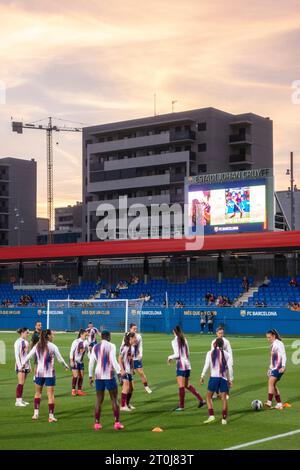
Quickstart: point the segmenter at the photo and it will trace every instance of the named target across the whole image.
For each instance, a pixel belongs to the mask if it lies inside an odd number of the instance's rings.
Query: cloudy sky
[[[153,114],[153,93],[157,95],[157,113],[170,112],[172,99],[177,100],[176,111],[211,106],[233,113],[253,111],[274,120],[274,147],[277,190],[288,186],[286,174],[290,149],[295,151],[297,181],[300,187],[300,105],[292,102],[292,82],[300,79],[300,0],[209,0],[110,0],[52,0],[48,2],[37,0],[0,0],[0,82],[6,86],[6,103],[0,104],[0,156],[15,156],[23,158],[35,158],[38,162],[38,212],[40,216],[46,215],[46,178],[45,135],[41,132],[26,130],[23,135],[11,134],[10,120],[35,121],[49,116],[89,124],[96,124],[145,116]],[[81,201],[81,136],[69,133],[55,135],[55,207]]]

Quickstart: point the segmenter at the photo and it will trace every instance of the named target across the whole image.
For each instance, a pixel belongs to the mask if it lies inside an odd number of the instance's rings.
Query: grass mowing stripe
[[[259,444],[277,439],[278,439],[294,435],[300,433],[300,429],[298,429],[293,431],[277,435],[261,439],[255,441],[251,441],[246,443],[223,449],[226,450],[236,450],[247,447]]]

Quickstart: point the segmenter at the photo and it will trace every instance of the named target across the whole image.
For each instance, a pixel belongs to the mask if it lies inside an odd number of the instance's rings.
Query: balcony
[[[170,142],[170,133],[167,131],[159,134],[155,134],[143,136],[136,137],[126,138],[98,143],[90,144],[87,146],[87,150],[88,154],[95,153],[103,153],[120,151],[151,146],[166,144]]]
[[[127,203],[128,207],[134,204],[144,204],[145,206],[149,206],[152,204],[164,204],[162,203],[170,204],[171,200],[170,194],[166,194],[162,195],[143,196],[131,198],[127,198]],[[119,208],[119,199],[112,199],[108,200],[100,201],[95,201],[89,202],[87,208],[88,212],[95,212],[100,204],[112,204],[115,208]]]
[[[9,192],[7,191],[0,191],[0,197],[7,198],[9,197]]]
[[[229,142],[231,145],[242,144],[252,144],[251,137],[252,136],[248,133],[242,133],[238,134],[233,134],[229,136]]]
[[[251,159],[251,154],[239,155],[241,154],[233,154],[229,156],[229,163],[232,164],[240,164],[242,163],[251,164],[253,163]]]
[[[194,141],[196,137],[196,135],[194,131],[188,130],[177,131],[175,130],[171,130],[170,133],[170,142],[176,141],[174,142],[183,141]]]
[[[104,164],[104,170],[109,171],[123,169],[135,168],[152,166],[169,165],[175,163],[188,162],[189,160],[194,161],[196,160],[196,155],[194,152],[186,151],[180,152],[173,152],[157,154],[132,158],[128,158],[124,159],[107,161]]]
[[[155,175],[135,177],[130,178],[96,182],[92,183],[91,181],[87,186],[87,192],[90,193],[109,191],[116,190],[140,188],[156,186],[165,186],[170,184],[170,175],[171,174],[167,173],[162,175]]]

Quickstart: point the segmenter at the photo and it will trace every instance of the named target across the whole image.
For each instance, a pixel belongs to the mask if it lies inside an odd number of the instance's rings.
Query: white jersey
[[[32,348],[30,352],[21,363],[26,363],[31,357],[35,356],[36,360],[35,377],[44,378],[50,378],[55,377],[55,369],[54,365],[55,361],[55,358],[67,368],[69,367],[61,355],[57,346],[50,342],[47,343],[47,348],[42,352],[39,347],[39,343]]]
[[[116,358],[116,346],[113,344],[105,340],[101,340],[101,342],[93,347],[90,357],[89,364],[89,377],[93,377],[94,365],[96,364],[95,372],[95,376],[96,380],[111,380],[114,376],[114,370],[118,375],[121,370]]]
[[[206,356],[205,364],[202,372],[201,377],[205,376],[208,370],[210,370],[210,377],[228,379],[228,375],[231,382],[233,379],[233,371],[231,359],[229,353],[223,350],[225,360],[223,363],[222,353],[219,348],[215,348],[213,351],[209,351]]]
[[[143,355],[143,346],[142,337],[140,334],[136,334],[136,342],[134,346],[133,345],[134,353],[134,360],[141,360]]]
[[[134,346],[133,347],[133,359],[136,360],[141,360],[143,355],[143,343],[141,334],[135,333],[135,338],[136,342]],[[124,345],[124,338],[123,338],[120,350],[121,352],[121,349]]]
[[[282,368],[282,367],[286,367],[286,356],[285,347],[282,341],[276,339],[273,343],[271,347],[271,358],[270,369],[273,370],[278,370]]]
[[[15,363],[16,371],[21,373],[23,365],[22,361],[26,358],[28,352],[29,346],[29,342],[22,338],[20,338],[15,341],[14,345],[15,357]],[[30,363],[31,362],[28,361],[24,362],[25,369],[28,370],[30,369]]]
[[[97,341],[96,336],[98,333],[99,335],[99,330],[95,327],[91,327],[93,328],[87,328],[86,331],[88,334],[88,344],[90,345],[96,342]]]
[[[172,342],[172,346],[174,354],[169,356],[168,358],[169,360],[173,359],[177,360],[177,369],[180,370],[186,371],[187,370],[191,370],[191,364],[189,358],[190,354],[189,352],[189,348],[187,340],[185,338],[185,342],[183,346],[180,346],[179,340],[178,336],[177,338],[176,336]]]
[[[89,344],[87,340],[83,340],[80,338],[76,338],[72,343],[70,351],[70,360],[71,360],[75,363],[83,363],[85,353],[89,351],[88,350]]]
[[[125,346],[125,344],[123,344],[120,349],[120,354],[124,369],[126,374],[130,374],[132,375],[134,371],[134,366],[133,362],[134,358],[134,346]]]
[[[233,354],[231,346],[230,341],[224,337],[223,338],[223,350],[227,352],[230,356],[232,365],[233,365]],[[217,338],[213,340],[212,341],[211,346],[211,350],[213,350],[215,345],[216,340]]]

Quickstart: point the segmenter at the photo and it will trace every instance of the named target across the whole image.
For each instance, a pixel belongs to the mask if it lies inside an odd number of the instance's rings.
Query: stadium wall
[[[249,334],[260,335],[272,328],[277,328],[282,335],[300,335],[300,313],[283,308],[209,308],[204,309],[194,308],[143,308],[140,327],[142,332],[170,333],[175,325],[180,324],[186,333],[200,333],[200,315],[203,311],[208,313],[215,311],[214,329],[221,324],[224,325],[228,334]],[[100,308],[70,308],[68,312],[58,309],[51,313],[50,324],[51,328],[58,331],[74,331],[86,326],[90,320],[99,328],[107,328],[113,331],[124,331],[124,308],[113,308],[104,305]],[[44,328],[46,324],[46,311],[36,308],[18,308],[0,309],[0,330],[15,330],[24,325],[32,330],[36,321],[42,321]],[[136,316],[133,309],[130,313],[131,322]]]

